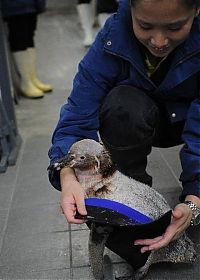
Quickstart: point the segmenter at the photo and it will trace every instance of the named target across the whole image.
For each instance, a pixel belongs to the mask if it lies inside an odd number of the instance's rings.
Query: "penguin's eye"
[[[85,159],[85,156],[80,156],[80,159],[83,160]]]

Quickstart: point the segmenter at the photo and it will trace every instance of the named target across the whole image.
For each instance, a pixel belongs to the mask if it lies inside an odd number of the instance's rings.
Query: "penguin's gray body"
[[[111,200],[122,203],[132,208],[133,208],[154,220],[158,219],[171,209],[164,197],[154,189],[144,184],[126,176],[116,170],[107,151],[103,145],[91,139],[85,139],[73,144],[67,156],[61,161],[62,167],[64,166],[73,167],[76,175],[81,185],[85,191],[86,197],[97,197]],[[180,238],[172,242],[167,246],[156,251],[150,253],[144,265],[135,272],[133,279],[141,279],[148,271],[151,264],[160,262],[185,263],[195,262],[196,254],[193,243],[187,236],[185,232]],[[109,225],[100,226],[100,230],[94,223],[91,227],[89,245],[89,256],[95,279],[103,279],[103,254],[106,241],[107,240],[112,229]]]

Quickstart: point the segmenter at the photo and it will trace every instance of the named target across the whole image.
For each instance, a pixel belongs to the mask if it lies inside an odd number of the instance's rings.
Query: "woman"
[[[200,62],[199,58],[200,48],[200,20],[199,16],[200,0],[132,0],[131,2],[124,0],[120,4],[117,14],[113,15],[107,22],[103,30],[101,30],[91,48],[79,65],[79,70],[74,80],[73,89],[67,103],[61,108],[61,116],[53,136],[53,144],[49,152],[52,164],[65,155],[73,143],[84,138],[90,138],[98,140],[97,131],[99,130],[101,138],[111,155],[119,170],[125,174],[145,183],[151,185],[151,178],[146,172],[147,158],[152,146],[161,147],[168,147],[184,143],[180,156],[183,169],[181,177],[183,188],[179,203],[175,208],[172,214],[171,223],[166,230],[165,234],[154,239],[144,240],[138,240],[134,243],[143,245],[140,252],[159,249],[180,236],[190,224],[197,223],[196,212],[200,212],[200,100],[199,96],[200,88]],[[50,172],[50,180],[54,187],[61,190],[61,206],[67,219],[71,223],[83,223],[73,217],[76,209],[83,215],[87,214],[84,203],[84,195],[72,169],[65,168],[59,172]]]

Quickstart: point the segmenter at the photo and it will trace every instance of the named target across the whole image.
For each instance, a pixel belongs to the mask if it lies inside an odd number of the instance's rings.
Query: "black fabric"
[[[114,147],[121,149],[128,149],[136,146],[141,147],[139,146],[145,142],[151,143],[154,135],[154,131],[159,114],[159,111],[154,101],[149,97],[142,91],[136,88],[129,86],[122,85],[112,89],[105,99],[101,107],[100,114],[100,132],[104,139],[108,139],[108,143]]]
[[[171,126],[170,121],[166,121],[165,119],[162,123],[162,119],[160,116],[160,120],[158,123],[155,131],[155,135],[153,141],[153,146],[156,147],[165,148],[172,147],[178,145],[183,144],[182,136],[183,128],[184,130],[185,121],[178,122],[172,125]]]
[[[111,155],[113,161],[121,172],[139,181],[147,184],[151,186],[152,182],[152,178],[146,173],[147,157],[150,154],[152,146],[161,147],[171,147],[182,143],[181,135],[184,126],[184,122],[177,123],[174,125],[171,124],[164,107],[158,100],[154,100],[141,90],[133,87],[124,85],[113,88],[104,100],[100,110],[100,128],[99,130],[101,139]]]
[[[39,15],[39,13],[43,13],[46,9],[46,0],[36,0],[35,3],[36,11]]]
[[[34,36],[37,24],[37,15],[36,13],[32,13],[30,14],[26,14],[9,17],[6,20],[8,24],[8,38],[11,50],[13,52],[26,50],[28,48],[34,47]]]
[[[156,86],[159,86],[166,76],[170,68],[172,59],[171,58],[172,55],[168,55],[170,56],[166,58],[160,65],[156,70],[151,76],[150,78]]]
[[[159,115],[159,111],[154,101],[143,92],[141,90],[128,86],[120,86],[111,90],[105,99],[100,111],[100,135],[104,144],[109,151],[112,159],[122,173],[151,186],[152,182],[151,177],[145,171],[147,163],[147,156],[151,151],[156,124]]]
[[[117,0],[98,0],[97,3],[97,9],[98,13],[114,13],[116,12],[118,8],[118,4]]]
[[[97,3],[97,12],[100,13],[112,13],[116,12],[118,8],[118,4],[117,0],[98,0]],[[77,3],[78,4],[88,4],[92,1],[90,0],[78,0]]]
[[[146,262],[150,253],[150,252],[141,253],[140,250],[142,246],[140,245],[134,245],[134,241],[138,239],[154,238],[162,235],[165,231],[171,220],[171,211],[169,211],[160,218],[152,223],[143,225],[129,226],[108,226],[111,227],[110,233],[106,243],[106,247],[128,262],[132,266],[135,271],[142,267]],[[98,228],[98,226],[106,229],[107,225],[100,223],[95,223],[95,227]],[[91,222],[87,222],[87,226],[91,229]],[[103,229],[98,231],[103,233]]]
[[[106,243],[106,247],[107,247],[115,253],[124,259],[132,266],[134,270],[136,270],[143,266],[146,262],[150,252],[141,253],[140,250],[142,246],[140,245],[134,245],[134,241],[138,239],[154,238],[162,235],[165,231],[171,220],[171,210],[158,220],[150,224],[143,225],[137,226],[118,227],[114,227],[113,232],[111,232],[108,239]]]
[[[88,4],[92,1],[90,0],[78,0],[77,3],[78,4]]]
[[[54,169],[55,170],[51,169],[53,170],[49,170],[48,175],[50,183],[58,190],[61,191],[60,175],[60,170],[58,170],[58,171]]]

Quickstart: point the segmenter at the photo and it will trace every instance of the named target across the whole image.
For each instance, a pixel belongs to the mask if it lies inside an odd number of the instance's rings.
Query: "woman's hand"
[[[77,180],[75,175],[73,169],[69,168],[63,168],[60,173],[61,187],[62,188],[61,195],[61,199],[60,204],[62,211],[66,218],[69,223],[81,224],[86,222],[84,221],[86,220],[79,219],[75,219],[75,215],[77,210],[82,216],[87,215],[87,212],[85,207],[84,198],[84,192],[80,184]]]
[[[143,253],[147,251],[157,250],[168,245],[170,242],[176,239],[182,235],[183,233],[190,225],[191,220],[192,216],[192,210],[185,204],[181,203],[176,206],[172,213],[172,217],[170,225],[167,228],[165,232],[162,236],[157,237],[153,239],[149,239],[137,240],[133,243],[136,245],[144,245],[141,249],[141,253]]]

